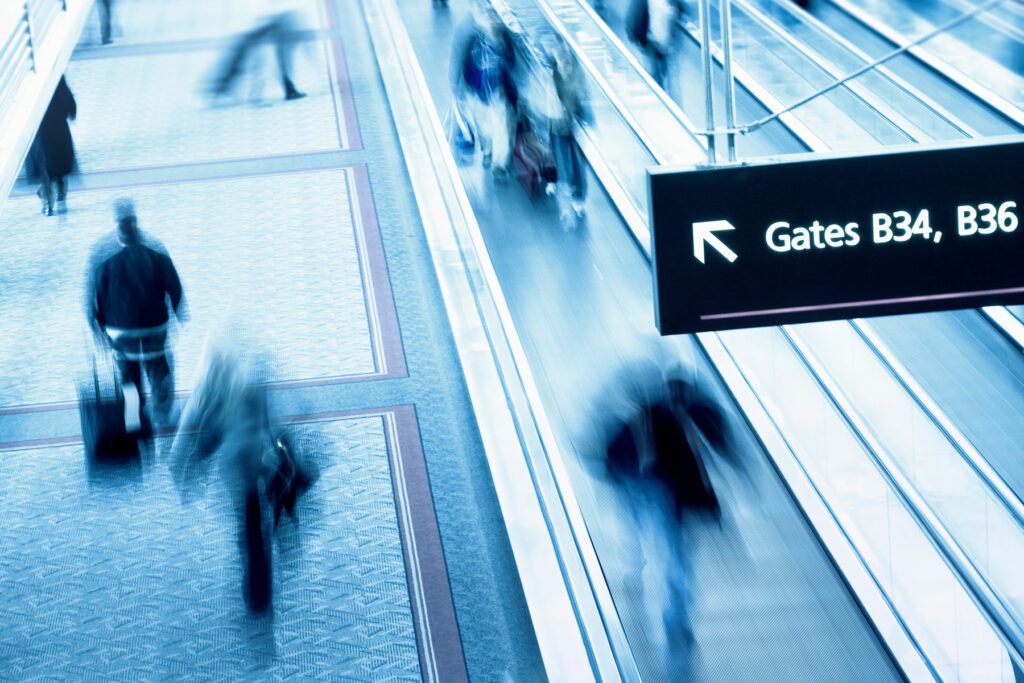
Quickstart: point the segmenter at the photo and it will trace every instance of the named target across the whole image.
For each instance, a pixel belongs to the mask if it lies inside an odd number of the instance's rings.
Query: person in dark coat
[[[705,443],[718,450],[723,450],[727,440],[726,422],[721,411],[710,398],[700,394],[694,386],[679,374],[657,384],[642,387],[628,418],[613,427],[606,447],[605,462],[609,479],[625,495],[636,525],[650,525],[667,548],[666,574],[668,599],[663,612],[664,625],[670,642],[691,641],[693,637],[689,617],[690,589],[690,553],[685,535],[686,524],[693,519],[719,520],[722,512],[701,453]]]
[[[185,314],[181,281],[171,258],[158,244],[145,244],[131,200],[121,199],[116,203],[117,229],[117,242],[100,243],[94,250],[87,291],[90,322],[97,337],[110,344],[125,382],[133,384],[140,392],[140,418],[146,430],[153,421],[145,411],[145,396],[141,390],[143,364],[155,401],[154,415],[165,423],[169,422],[174,389],[174,383],[166,345],[170,308],[179,320],[184,320]]]
[[[62,75],[45,112],[29,153],[27,169],[29,180],[40,183],[37,193],[42,202],[42,210],[45,215],[53,215],[55,200],[59,212],[66,212],[66,178],[76,169],[76,158],[68,120],[75,120],[77,113],[76,102],[66,80]]]

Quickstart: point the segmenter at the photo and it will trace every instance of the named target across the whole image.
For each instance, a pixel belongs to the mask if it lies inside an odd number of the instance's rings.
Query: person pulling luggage
[[[172,423],[171,412],[173,402],[174,382],[166,341],[171,311],[181,323],[187,319],[181,281],[171,258],[159,244],[144,238],[138,224],[133,202],[123,197],[114,205],[117,225],[115,238],[102,240],[94,247],[88,278],[87,293],[88,318],[97,340],[111,347],[124,382],[132,384],[138,390],[140,417],[143,434],[151,432],[153,425],[162,426]],[[154,405],[150,412],[146,412],[146,397],[142,390],[143,366],[154,398]]]

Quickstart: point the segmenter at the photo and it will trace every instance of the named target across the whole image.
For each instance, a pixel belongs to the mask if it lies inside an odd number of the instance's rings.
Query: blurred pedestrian
[[[724,416],[713,400],[703,394],[679,372],[663,375],[654,368],[637,368],[629,379],[636,384],[625,417],[612,423],[605,451],[607,474],[624,496],[636,527],[652,529],[657,541],[664,545],[667,598],[662,614],[666,635],[670,643],[689,643],[693,638],[689,615],[691,573],[690,562],[692,540],[686,534],[687,525],[697,519],[718,519],[720,515],[719,501],[709,478],[703,451],[708,446],[723,452],[727,436]]]
[[[112,43],[112,29],[111,31],[112,22],[113,0],[98,0],[97,5],[99,16],[101,32],[101,44],[108,45]]]
[[[549,121],[550,144],[556,165],[558,190],[562,223],[568,227],[584,214],[587,191],[586,167],[580,147],[576,139],[576,132],[582,126],[591,122],[592,117],[586,80],[578,61],[565,41],[560,36],[551,36],[547,42],[547,50],[551,57],[552,74],[557,105]]]
[[[644,51],[648,55],[650,73],[657,84],[666,87],[671,55],[675,48],[681,24],[684,7],[682,0],[631,0],[626,19],[626,30],[628,38]]]
[[[67,177],[76,169],[76,158],[68,120],[75,120],[77,113],[76,101],[63,75],[59,80],[30,149],[25,170],[29,180],[40,184],[37,194],[41,200],[43,214],[53,216],[56,210],[61,213],[66,212]]]
[[[461,31],[456,39],[451,60],[453,91],[469,121],[481,150],[484,168],[492,168],[497,178],[507,177],[511,158],[518,92],[513,76],[515,61],[515,48],[511,33],[493,8],[483,3],[473,5],[471,25]]]
[[[243,353],[236,342],[208,342],[200,380],[183,414],[180,430],[172,447],[171,466],[175,481],[186,496],[204,477],[215,452],[219,471],[230,495],[239,520],[239,535],[243,552],[244,594],[247,605],[256,614],[270,610],[272,599],[272,572],[271,531],[278,526],[282,510],[294,518],[296,502],[316,480],[316,471],[304,461],[289,434],[273,423],[265,388],[266,371],[253,356]]]
[[[87,288],[89,318],[97,338],[111,346],[124,382],[134,385],[140,397],[140,418],[144,433],[151,432],[153,424],[167,425],[173,422],[171,412],[173,403],[174,381],[166,341],[170,319],[169,308],[179,320],[184,320],[185,314],[182,285],[172,260],[160,245],[144,238],[138,224],[133,203],[128,199],[119,199],[115,208],[117,224],[116,240],[103,241],[94,249]],[[142,389],[143,366],[154,398],[154,407],[146,413],[146,396]]]
[[[289,101],[305,97],[305,93],[298,90],[291,78],[293,52],[300,36],[300,17],[296,11],[284,11],[270,14],[264,17],[255,27],[238,38],[228,51],[211,86],[211,94],[216,97],[227,95],[245,70],[254,53],[262,46],[273,46],[285,100]]]

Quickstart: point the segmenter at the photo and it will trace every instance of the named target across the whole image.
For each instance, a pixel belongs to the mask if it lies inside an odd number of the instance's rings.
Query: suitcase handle
[[[97,402],[101,400],[101,392],[98,377],[98,372],[97,357],[100,352],[100,349],[96,342],[95,337],[86,328],[84,335],[91,350],[90,356],[95,398]],[[115,388],[115,396],[120,387],[116,363],[113,359],[113,355],[111,352],[110,356],[112,360],[111,365],[113,383]]]

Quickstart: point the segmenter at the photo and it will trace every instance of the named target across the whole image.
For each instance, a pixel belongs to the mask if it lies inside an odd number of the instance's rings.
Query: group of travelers
[[[239,521],[238,530],[243,552],[244,596],[253,613],[266,613],[271,607],[271,539],[284,511],[295,520],[297,501],[317,479],[317,467],[301,450],[288,429],[274,420],[265,389],[269,367],[239,345],[236,329],[208,340],[199,381],[179,417],[174,410],[174,374],[168,339],[173,323],[185,323],[189,318],[182,283],[171,257],[160,243],[141,231],[132,200],[124,198],[115,203],[115,233],[99,241],[93,250],[87,275],[86,314],[98,352],[110,352],[119,368],[121,393],[137,396],[136,415],[125,414],[133,409],[126,402],[123,414],[112,416],[138,425],[116,448],[135,450],[158,434],[174,435],[169,460],[174,481],[186,501],[205,488],[206,477],[215,461]],[[109,452],[110,443],[92,443],[89,459],[101,459],[123,454]],[[82,409],[92,419],[111,419],[111,415]],[[144,391],[144,378],[150,391]]]
[[[586,172],[576,134],[579,128],[591,122],[586,83],[577,60],[563,40],[553,34],[545,36],[533,50],[525,44],[524,37],[513,33],[490,3],[479,1],[472,5],[471,17],[457,38],[451,60],[451,78],[454,95],[453,112],[467,124],[471,145],[480,149],[484,169],[489,169],[496,179],[503,180],[514,174],[530,192],[542,189],[549,194],[557,194],[563,222],[568,228],[584,215],[586,194]]]
[[[254,613],[267,613],[271,603],[271,536],[285,512],[294,519],[298,500],[316,479],[316,467],[304,456],[288,429],[274,421],[256,363],[232,341],[209,341],[201,380],[179,416],[175,410],[174,366],[168,343],[175,325],[188,321],[183,284],[167,249],[140,229],[133,201],[123,197],[114,206],[116,229],[94,245],[89,261],[84,304],[94,353],[111,357],[117,369],[116,393],[122,404],[117,411],[103,410],[99,379],[94,370],[95,391],[81,392],[84,437],[90,469],[121,460],[126,453],[137,455],[159,435],[175,435],[170,460],[174,480],[185,498],[203,487],[201,481],[214,461],[236,509],[243,552],[246,603]],[[78,169],[69,121],[76,120],[78,105],[65,77],[60,77],[26,157],[25,172],[29,181],[37,184],[43,214],[49,216],[67,213],[68,177]],[[207,91],[215,100],[230,93],[261,47],[274,50],[285,101],[304,97],[291,79],[291,54],[303,35],[298,15],[269,1],[268,11],[253,29],[239,36],[227,50]],[[113,0],[99,0],[98,5],[102,45],[111,44]],[[103,422],[119,422],[117,429]]]
[[[685,653],[694,636],[690,622],[691,582],[690,561],[696,526],[709,521],[718,523],[721,505],[710,474],[712,460],[739,467],[730,438],[727,416],[714,398],[686,376],[682,368],[647,360],[628,366],[606,393],[623,395],[625,409],[607,411],[599,474],[612,484],[629,516],[630,527],[646,540],[636,566],[644,566],[646,555],[660,552],[666,589],[662,616],[665,636],[676,654]],[[451,61],[451,80],[455,96],[449,129],[455,149],[480,150],[483,166],[498,179],[521,174],[517,167],[532,163],[526,155],[537,145],[544,146],[554,166],[554,179],[527,177],[527,188],[536,181],[557,193],[563,222],[568,225],[583,214],[586,195],[586,167],[577,138],[581,128],[592,123],[586,83],[580,64],[567,43],[555,34],[546,34],[532,47],[508,25],[488,2],[472,4],[472,18],[457,38]],[[668,76],[670,54],[681,25],[683,6],[681,0],[632,0],[627,21],[628,36],[649,55],[651,75],[661,84]],[[470,131],[462,131],[454,124],[461,115]]]

